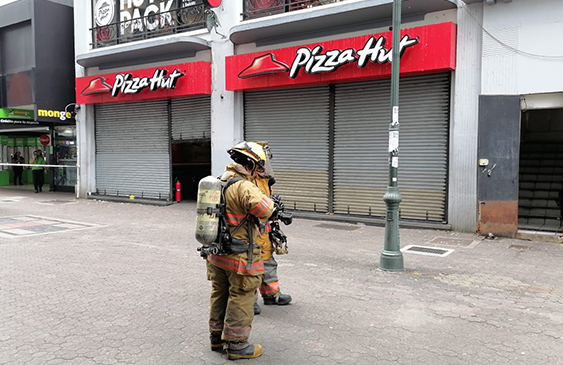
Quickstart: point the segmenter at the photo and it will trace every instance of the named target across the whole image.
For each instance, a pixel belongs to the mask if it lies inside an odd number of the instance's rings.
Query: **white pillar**
[[[450,133],[450,155],[448,214],[449,222],[455,230],[475,232],[477,220],[477,161],[479,96],[481,87],[482,30],[477,22],[482,22],[483,12],[483,3],[467,6],[462,1],[458,9],[457,46],[457,63],[454,82],[453,107],[453,114]]]
[[[86,198],[89,192],[95,191],[95,138],[94,115],[94,107],[91,105],[80,105],[76,116],[77,138],[77,149],[78,151],[77,162],[80,167],[77,176],[78,181],[77,194],[78,198]],[[91,13],[90,2],[82,1],[76,1],[74,5],[75,52],[75,54],[82,54],[88,51],[90,47],[91,38],[89,29],[91,26]],[[75,62],[75,68],[76,78],[86,76],[86,70]]]
[[[211,106],[211,139],[212,175],[217,176],[221,175],[226,165],[232,162],[226,151],[235,144],[241,141],[244,135],[243,127],[243,106],[242,93],[237,93],[230,91],[226,91],[225,86],[226,75],[225,70],[225,58],[234,54],[234,44],[228,39],[229,29],[238,22],[242,8],[242,1],[223,1],[223,5],[213,10],[218,16],[221,26],[216,30],[228,37],[222,36],[213,31],[211,35],[212,55],[212,83]]]

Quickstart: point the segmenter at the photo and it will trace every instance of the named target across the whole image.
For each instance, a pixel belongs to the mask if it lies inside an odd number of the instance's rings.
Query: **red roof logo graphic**
[[[242,79],[257,76],[268,74],[287,72],[289,71],[289,67],[285,64],[279,61],[277,61],[272,53],[269,53],[264,55],[257,57],[253,60],[250,66],[249,66],[239,73],[238,77]]]
[[[107,83],[106,82],[104,77],[97,77],[99,78],[92,79],[89,84],[81,93],[82,96],[86,96],[91,95],[102,93],[109,92],[112,90],[112,86]]]

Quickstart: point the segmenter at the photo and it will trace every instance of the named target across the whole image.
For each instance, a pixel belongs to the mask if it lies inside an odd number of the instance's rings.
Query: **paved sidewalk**
[[[284,307],[263,306],[262,314],[255,318],[251,340],[262,343],[266,353],[260,358],[237,364],[563,364],[563,244],[504,239],[486,240],[476,235],[429,230],[401,229],[402,246],[421,245],[455,250],[444,258],[405,253],[405,272],[389,273],[378,270],[384,228],[298,219],[284,229],[289,236],[290,254],[278,257],[282,291],[293,295],[294,304]],[[29,192],[0,189],[0,224],[25,224],[0,237],[0,364],[227,364],[226,357],[209,351],[207,325],[209,285],[205,277],[205,262],[197,255],[194,234],[194,202],[162,207],[73,199],[71,194]],[[38,221],[58,229],[33,228],[33,235],[17,229],[41,226]]]

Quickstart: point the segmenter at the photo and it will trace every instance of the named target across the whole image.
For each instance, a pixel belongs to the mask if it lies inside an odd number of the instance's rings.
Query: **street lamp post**
[[[400,250],[400,242],[398,225],[399,223],[399,206],[402,198],[398,188],[398,166],[399,144],[399,92],[400,38],[401,16],[401,0],[393,0],[392,52],[391,100],[391,122],[389,126],[389,180],[388,187],[383,199],[386,205],[386,219],[384,249],[381,254],[380,261],[380,269],[387,271],[404,271],[403,256]]]

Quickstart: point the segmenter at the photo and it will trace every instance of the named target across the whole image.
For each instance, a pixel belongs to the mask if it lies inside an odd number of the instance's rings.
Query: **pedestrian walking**
[[[44,167],[38,166],[33,166],[32,169],[34,188],[36,193],[42,192],[42,188],[44,183],[44,177],[45,171]],[[36,150],[38,151],[34,151],[34,158],[30,162],[30,164],[39,165],[45,165],[46,163],[41,150]]]
[[[14,185],[23,185],[22,179],[23,171],[23,166],[13,166],[14,180]],[[12,163],[15,164],[24,164],[24,159],[21,155],[21,151],[16,151],[12,157]]]

